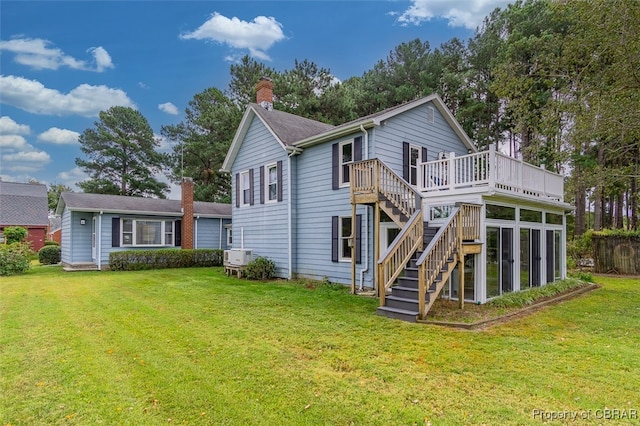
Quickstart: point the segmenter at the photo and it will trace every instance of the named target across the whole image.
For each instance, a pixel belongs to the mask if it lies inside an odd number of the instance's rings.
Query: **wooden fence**
[[[594,258],[594,271],[597,273],[614,273],[626,275],[640,275],[640,237],[609,236],[599,235],[592,235],[592,243]]]

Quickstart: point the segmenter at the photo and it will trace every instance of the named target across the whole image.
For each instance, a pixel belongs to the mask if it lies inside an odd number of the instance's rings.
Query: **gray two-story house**
[[[278,275],[283,278],[306,277],[351,285],[354,292],[374,289],[381,298],[380,313],[411,320],[424,316],[438,295],[479,304],[504,293],[541,285],[565,277],[565,214],[572,209],[563,199],[563,177],[492,150],[479,152],[438,95],[432,95],[337,126],[333,126],[273,109],[273,84],[266,78],[257,84],[257,103],[248,105],[222,167],[232,175],[232,223],[235,247],[251,249],[254,256],[265,256],[275,261]]]

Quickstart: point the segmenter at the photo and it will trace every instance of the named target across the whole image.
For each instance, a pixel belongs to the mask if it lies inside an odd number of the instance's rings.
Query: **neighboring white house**
[[[456,299],[460,290],[468,302],[481,303],[501,294],[547,283],[565,277],[565,215],[572,207],[563,200],[563,177],[491,150],[479,153],[438,95],[428,96],[336,127],[273,109],[271,81],[264,79],[257,85],[257,103],[248,105],[222,167],[232,175],[232,224],[234,235],[243,235],[234,241],[234,247],[251,249],[254,256],[265,256],[275,261],[280,278],[307,277],[352,285],[353,291],[375,289],[381,295],[382,313],[410,320],[423,317],[438,293]],[[416,287],[411,295],[402,288]]]
[[[225,204],[193,201],[193,182],[188,177],[182,181],[182,200],[173,200],[85,193],[66,192],[61,194],[56,213],[61,217],[62,226],[61,245],[61,259],[65,270],[103,269],[108,268],[110,252],[116,251],[173,247],[226,249],[231,246],[231,205]]]

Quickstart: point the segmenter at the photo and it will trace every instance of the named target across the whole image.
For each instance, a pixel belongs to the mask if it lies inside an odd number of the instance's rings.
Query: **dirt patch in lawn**
[[[439,325],[467,329],[482,329],[527,315],[548,306],[577,297],[600,287],[596,284],[586,284],[555,295],[538,299],[532,304],[527,306],[506,308],[493,306],[489,304],[478,305],[470,303],[464,303],[464,309],[459,309],[458,302],[445,299],[438,299],[434,304],[425,320],[419,320],[420,323]]]

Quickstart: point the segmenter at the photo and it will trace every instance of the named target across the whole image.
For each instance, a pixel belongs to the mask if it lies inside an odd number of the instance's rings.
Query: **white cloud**
[[[282,29],[282,25],[273,17],[258,16],[251,22],[243,21],[236,17],[228,18],[216,12],[207,21],[194,31],[180,35],[181,39],[211,40],[228,46],[235,49],[248,49],[252,56],[264,60],[271,60],[266,52],[273,44],[285,39]]]
[[[16,122],[9,117],[4,116],[0,118],[0,172],[25,173],[32,173],[40,170],[52,160],[47,152],[37,149],[28,143],[24,136],[30,133],[29,126],[23,125]]]
[[[119,89],[110,88],[104,85],[96,86],[82,84],[65,94],[53,89],[46,88],[43,84],[36,80],[29,80],[21,77],[11,76],[0,76],[0,91],[2,95],[1,102],[35,114],[64,116],[65,115],[97,116],[100,111],[106,110],[113,106],[122,106],[135,108],[135,105],[125,92]]]
[[[75,184],[86,180],[90,177],[80,168],[76,167],[68,171],[59,172],[56,178],[58,182],[73,189],[74,187],[80,190],[80,188]]]
[[[109,68],[114,68],[111,57],[107,51],[103,47],[99,46],[100,47],[91,48],[88,50],[94,57],[96,65],[96,71],[101,72]]]
[[[39,135],[37,139],[43,142],[52,143],[58,145],[69,145],[78,144],[78,138],[80,137],[80,133],[73,131],[65,129],[61,129],[56,127],[52,127]]]
[[[0,51],[7,51],[15,54],[14,60],[18,63],[36,69],[47,69],[56,70],[62,67],[66,67],[80,70],[102,72],[108,68],[115,68],[107,51],[102,47],[89,48],[87,51],[92,54],[95,64],[90,64],[86,61],[77,59],[65,54],[61,49],[53,47],[51,42],[43,39],[19,38],[15,38],[7,41],[0,41]]]
[[[413,0],[409,8],[404,11],[396,20],[403,26],[411,25],[419,25],[432,19],[438,17],[447,19],[450,27],[465,27],[473,30],[481,25],[485,17],[491,13],[497,7],[504,8],[514,0]]]
[[[2,154],[0,157],[0,173],[8,171],[14,173],[18,172],[23,173],[36,172],[40,170],[51,161],[50,155],[44,151],[37,150],[32,146],[25,143],[24,145],[11,147],[14,149],[5,149],[3,146]]]
[[[10,149],[14,150],[25,149],[31,145],[28,145],[26,140],[23,136],[15,134],[0,134],[0,148],[3,148],[3,151]]]
[[[30,134],[30,126],[16,123],[14,120],[7,116],[2,116],[0,119],[0,135],[13,134]]]
[[[171,102],[167,102],[158,105],[158,109],[168,114],[173,115],[178,115],[179,112],[177,107],[173,104]]]

